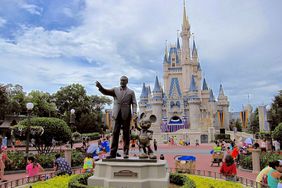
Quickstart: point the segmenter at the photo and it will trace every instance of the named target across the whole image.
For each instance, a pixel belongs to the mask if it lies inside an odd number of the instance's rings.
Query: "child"
[[[95,165],[94,159],[93,159],[91,154],[89,153],[87,153],[85,159],[84,158],[84,163],[82,173],[84,173],[88,172],[93,173]]]
[[[31,157],[28,157],[28,165],[26,167],[26,173],[28,174],[28,178],[29,177],[37,176],[39,173],[44,171],[44,170],[39,163],[36,162],[34,157],[33,156],[29,156]]]

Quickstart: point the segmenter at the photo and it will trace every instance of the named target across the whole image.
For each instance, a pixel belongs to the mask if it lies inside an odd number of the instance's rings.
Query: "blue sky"
[[[154,78],[157,74],[162,82],[162,65],[165,43],[172,44],[176,42],[177,30],[181,29],[183,5],[183,1],[169,0],[61,0],[0,0],[0,83],[21,84],[27,92],[35,89],[52,93],[64,86],[74,83],[79,83],[85,86],[89,95],[98,93],[94,85],[97,79],[108,88],[118,85],[119,76],[126,74],[129,78],[129,87],[133,88],[139,97],[143,81],[153,86]],[[278,0],[267,1],[261,0],[187,0],[186,4],[191,30],[195,35],[201,66],[208,84],[217,96],[219,89],[219,83],[223,84],[224,90],[230,101],[230,111],[236,111],[241,110],[243,105],[249,102],[254,106],[271,103],[273,97],[282,87],[282,27],[281,23],[282,13],[280,9],[282,5],[282,1]]]

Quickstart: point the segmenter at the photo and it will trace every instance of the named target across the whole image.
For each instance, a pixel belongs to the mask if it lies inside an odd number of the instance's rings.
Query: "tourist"
[[[265,167],[265,168],[261,170],[256,178],[256,181],[258,184],[260,188],[262,186],[259,184],[263,183],[261,184],[267,184],[267,175],[272,168],[273,164],[273,162],[269,162],[269,165]]]
[[[232,156],[234,160],[238,160],[239,152],[237,144],[236,146],[235,144],[231,153],[231,157]]]
[[[196,141],[196,146],[199,146],[199,142],[197,138]]]
[[[87,173],[85,172],[92,173],[93,173],[95,165],[94,159],[92,158],[92,154],[88,153],[87,153],[85,158],[84,161],[82,172],[83,173]]]
[[[164,155],[162,154],[160,154],[160,160],[165,160]]]
[[[5,163],[7,159],[10,163],[12,162],[8,157],[6,151],[7,147],[3,146],[5,147],[1,147],[0,150],[0,181],[5,181],[7,180],[3,180],[4,177]],[[2,138],[0,135],[0,143]]]
[[[233,157],[229,155],[228,154],[225,158],[224,162],[223,162],[221,167],[220,169],[220,173],[224,175],[225,176],[227,181],[236,181],[236,177],[237,173],[236,165],[235,165]]]
[[[86,144],[86,140],[85,137],[83,137],[82,142],[82,148],[85,148],[83,149],[87,148]]]
[[[56,159],[54,163],[54,170],[56,175],[64,175],[66,174],[71,175],[72,173],[72,171],[70,165],[64,158],[59,155],[61,154],[56,154],[55,157]]]
[[[181,138],[179,141],[179,145],[182,145],[180,146],[184,145],[184,142]]]
[[[279,141],[275,140],[273,142],[274,150],[276,151],[280,151],[280,145]]]
[[[153,143],[154,145],[154,150],[157,151],[157,142],[155,138]]]
[[[29,156],[27,160],[28,165],[26,167],[26,172],[28,176],[29,177],[33,177],[39,175],[39,173],[44,171],[44,170],[39,163],[38,164],[33,156]]]
[[[222,151],[222,147],[221,147],[219,142],[217,142],[216,146],[214,148],[214,153],[221,152]]]
[[[227,155],[231,155],[231,152],[230,147],[227,147],[227,149],[224,154],[224,159],[225,159]]]
[[[266,144],[266,140],[262,140],[261,145],[260,143],[261,152],[266,152],[266,146],[267,148]]]
[[[282,174],[282,160],[277,161],[273,162],[272,166],[270,167],[272,167],[268,173],[267,176],[267,182],[269,187],[272,188],[277,188],[278,184],[279,181],[282,175],[281,172]]]

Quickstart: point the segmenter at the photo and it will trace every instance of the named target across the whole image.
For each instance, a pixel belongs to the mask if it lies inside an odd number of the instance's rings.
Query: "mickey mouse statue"
[[[151,127],[151,123],[152,123],[150,119],[146,119],[146,117],[145,117],[141,119],[139,123],[139,126],[136,126],[137,130],[140,131],[138,137],[139,147],[143,149],[143,153],[139,154],[139,158],[141,159],[145,158],[156,159],[156,156],[154,155],[152,150],[150,146],[150,140],[152,140],[153,131],[148,129]]]

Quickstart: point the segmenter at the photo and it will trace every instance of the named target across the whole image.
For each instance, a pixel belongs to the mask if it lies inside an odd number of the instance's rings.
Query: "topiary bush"
[[[184,175],[175,173],[171,173],[170,176],[170,183],[181,186],[184,188],[184,187],[186,188],[190,187],[188,188],[196,188],[195,182],[188,177]]]
[[[13,127],[13,132],[18,132],[20,133],[14,136],[19,137],[24,135],[20,134],[21,133],[25,133],[27,129],[27,126],[30,124],[32,130],[32,127],[37,127],[38,131],[40,127],[42,127],[44,131],[42,135],[39,135],[41,136],[31,134],[30,136],[35,139],[35,147],[39,153],[49,153],[53,147],[52,143],[52,139],[54,139],[57,141],[61,141],[61,143],[65,143],[71,139],[71,130],[64,120],[62,120],[57,118],[41,117],[30,118],[30,123],[27,119],[20,121],[17,125]]]
[[[73,176],[65,175],[63,176],[57,176],[53,178],[46,181],[37,182],[27,186],[24,188],[31,188],[29,187],[36,188],[68,188],[68,186],[70,179],[71,179],[76,176],[78,175],[71,175]]]
[[[96,188],[93,186],[88,186],[87,183],[87,179],[94,174],[88,173],[85,174],[81,174],[74,177],[70,179],[68,186],[70,188]]]
[[[222,180],[218,180],[207,177],[203,177],[194,175],[187,175],[191,180],[191,181],[195,182],[195,186],[198,188],[243,188],[244,186],[242,184],[234,182],[226,181]],[[184,188],[189,188],[187,187],[186,187]]]
[[[101,136],[99,132],[94,132],[92,133],[82,133],[81,136],[82,138],[86,138],[87,137],[91,140],[95,140],[100,139]]]

